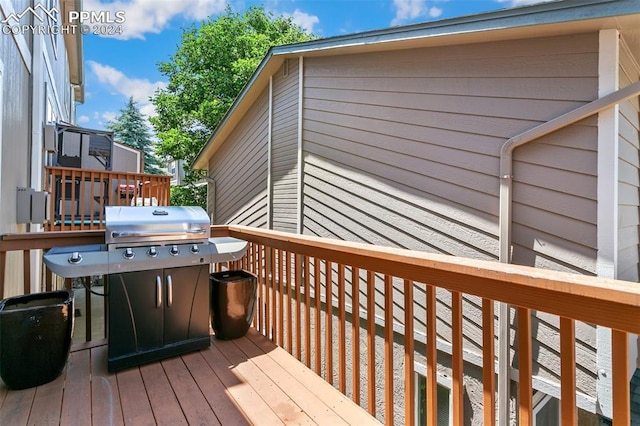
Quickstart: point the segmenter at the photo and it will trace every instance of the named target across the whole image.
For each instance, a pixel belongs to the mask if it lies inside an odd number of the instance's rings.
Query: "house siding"
[[[16,200],[18,187],[28,187],[30,183],[31,147],[31,123],[29,118],[32,113],[31,108],[30,69],[24,64],[31,62],[30,50],[24,51],[24,59],[15,40],[19,39],[30,48],[32,36],[27,32],[26,36],[19,34],[15,36],[3,35],[0,39],[0,57],[4,70],[1,77],[0,90],[2,90],[2,105],[0,109],[1,131],[0,140],[1,158],[0,173],[0,194],[3,200]],[[26,232],[27,228],[25,224],[17,224],[16,201],[1,203],[0,216],[0,234],[20,232]],[[23,293],[23,267],[7,268],[4,279],[5,285],[3,298]],[[22,253],[14,252],[7,254],[7,264],[23,265]],[[10,4],[19,12],[31,4],[27,1],[14,1]],[[28,15],[22,19],[21,24],[28,24]],[[4,15],[0,12],[0,19],[5,19]]]
[[[285,61],[280,71],[273,76],[272,122],[271,187],[272,202],[271,207],[271,226],[273,230],[292,232],[297,232],[298,174],[298,127],[299,119],[298,115],[299,97],[299,66],[297,60],[291,59]]]
[[[302,126],[302,230],[304,234],[495,261],[499,258],[499,229],[500,148],[508,139],[590,102],[598,97],[598,33],[343,55],[306,56],[301,71],[295,58],[286,59],[287,73],[281,68],[271,76],[272,98],[267,87],[209,161],[209,173],[216,181],[215,201],[209,203],[218,223],[239,223],[266,228],[270,217],[273,228],[292,232],[295,212],[297,127]],[[590,117],[516,149],[513,154],[512,255],[513,263],[590,275],[596,275],[597,241],[597,117]],[[535,383],[545,392],[558,397],[559,347],[558,318],[534,312],[532,324]],[[589,412],[596,412],[596,334],[593,326],[576,322],[576,349],[578,405]],[[482,360],[481,300],[465,295],[463,324],[466,373]],[[438,333],[440,351],[450,351],[450,293],[438,290]],[[424,283],[414,283],[415,338],[424,340],[426,311]],[[403,281],[394,280],[394,315],[396,332],[403,333]],[[383,277],[376,277],[376,316],[384,318]],[[517,329],[511,329],[513,367],[517,369]],[[481,386],[473,380],[467,383],[467,395],[482,394]],[[271,167],[267,166],[269,128],[271,132]],[[333,294],[337,301],[336,270],[334,264]],[[267,175],[270,169],[272,186],[267,193]],[[347,290],[346,305],[351,304],[351,293]],[[516,323],[513,309],[510,323]],[[296,103],[303,92],[302,105]]]
[[[267,161],[268,139],[268,89],[259,96],[255,104],[232,133],[227,141],[210,161],[208,175],[215,180],[215,185],[209,185],[208,210],[213,213],[214,223],[219,224],[238,224],[262,228],[267,227],[268,220],[267,193],[267,179],[268,165]]]
[[[303,115],[304,173],[303,233],[314,235],[490,260],[498,260],[499,159],[501,145],[511,137],[595,99],[597,95],[598,34],[577,35],[342,56],[305,58]],[[597,120],[591,117],[514,151],[513,227],[513,263],[595,275],[596,243],[596,168]],[[538,361],[533,367],[536,375],[556,382],[559,368],[557,320],[539,316],[534,319],[533,332],[538,339],[533,349]],[[577,325],[578,389],[595,398],[595,331],[591,326]],[[465,348],[471,352],[481,352],[480,302],[469,296],[465,300]],[[450,341],[448,294],[439,293],[438,335]],[[415,308],[418,332],[424,332],[424,291],[417,286]],[[398,322],[403,322],[400,308],[393,314]]]
[[[640,202],[639,198],[640,190],[640,101],[636,96],[619,105],[619,179],[618,192],[619,198],[618,247],[618,271],[617,278],[635,282],[640,282],[640,261],[639,257],[640,249],[640,238],[639,234],[640,220],[639,210]],[[619,78],[620,87],[624,87],[640,80],[640,67],[638,63],[639,58],[634,57],[622,39],[620,53]]]

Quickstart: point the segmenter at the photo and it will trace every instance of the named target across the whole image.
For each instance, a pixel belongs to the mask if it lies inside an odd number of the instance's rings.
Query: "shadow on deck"
[[[245,337],[230,341],[223,341],[212,338],[211,348],[114,373],[108,373],[106,368],[107,346],[104,340],[89,346],[77,345],[72,349],[66,369],[58,379],[38,387],[19,391],[9,390],[0,380],[0,419],[13,425],[32,424],[114,425],[127,424],[201,424],[205,425],[278,424],[379,424],[374,418],[285,351],[252,329]]]

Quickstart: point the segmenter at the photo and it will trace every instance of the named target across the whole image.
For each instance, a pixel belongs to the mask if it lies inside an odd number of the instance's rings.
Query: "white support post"
[[[596,272],[599,277],[617,279],[618,223],[618,164],[619,160],[618,129],[619,106],[615,105],[611,108],[601,112],[598,116],[597,207],[597,246]],[[612,380],[611,329],[598,326],[596,347],[597,357],[597,412],[607,418],[612,418]],[[602,97],[619,89],[618,69],[619,65],[619,32],[614,29],[600,31],[599,44],[599,59],[598,72],[599,76],[598,97]]]
[[[296,228],[298,234],[302,234],[303,230],[303,174],[304,170],[303,163],[303,111],[304,89],[304,61],[301,55],[298,62],[298,106],[297,151],[297,164],[298,168],[297,173],[297,220]]]
[[[269,82],[268,105],[268,124],[267,147],[267,220],[267,228],[271,230],[273,225],[272,216],[272,138],[273,116],[273,77],[270,75]]]

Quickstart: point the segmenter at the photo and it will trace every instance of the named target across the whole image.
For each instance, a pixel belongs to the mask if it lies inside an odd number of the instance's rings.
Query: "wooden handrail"
[[[213,227],[213,234],[230,236],[275,248],[366,269],[417,282],[424,282],[441,288],[528,308],[640,335],[640,287],[634,283],[522,266],[400,249],[279,232],[234,225]]]

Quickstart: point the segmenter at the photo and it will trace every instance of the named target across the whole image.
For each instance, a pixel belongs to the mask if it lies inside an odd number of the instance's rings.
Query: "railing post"
[[[629,377],[628,338],[625,332],[613,329],[612,332],[612,359],[617,360],[613,363],[612,372],[612,379],[613,387],[612,391],[613,409],[613,426],[625,426],[631,424],[630,411],[630,392]]]

